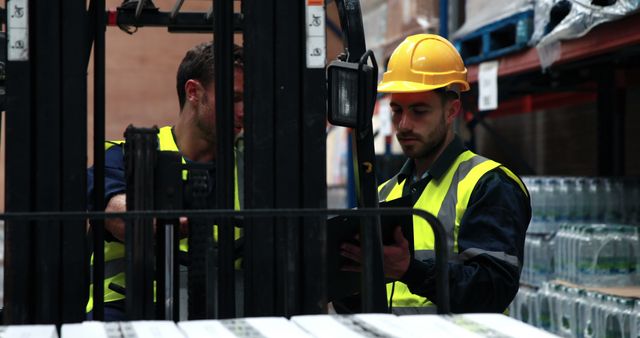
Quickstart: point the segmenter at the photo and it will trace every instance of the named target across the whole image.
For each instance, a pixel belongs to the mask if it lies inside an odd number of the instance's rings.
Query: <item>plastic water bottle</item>
[[[544,229],[543,223],[544,219],[543,215],[544,205],[543,196],[541,191],[542,183],[542,179],[538,178],[535,179],[531,179],[529,184],[527,187],[530,193],[532,206],[532,218],[530,226],[527,232],[535,233],[542,232]]]
[[[596,337],[604,337],[605,318],[607,314],[611,311],[610,306],[606,301],[608,296],[598,293],[596,296],[595,310],[596,318],[598,319],[596,323]]]
[[[619,223],[624,222],[624,191],[623,180],[620,178],[615,178],[610,180],[611,193],[611,197],[609,207],[609,214],[610,222]]]
[[[562,222],[566,222],[570,220],[571,209],[573,204],[571,198],[569,188],[571,179],[567,177],[562,177],[557,179],[556,194],[556,211],[555,222],[561,223]]]
[[[541,264],[541,241],[539,236],[534,236],[536,237],[531,238],[530,243],[532,263],[531,272],[532,270],[532,285],[538,285],[541,283],[543,271]]]
[[[635,303],[632,317],[631,328],[631,336],[634,338],[639,338],[640,336],[640,299],[639,299],[635,301]]]
[[[627,285],[635,285],[637,280],[637,257],[640,246],[638,242],[638,235],[637,228],[623,225],[615,226],[616,231],[611,234],[613,240],[614,240],[617,259],[617,264],[614,271],[617,272],[619,281],[618,285],[624,286]]]
[[[564,286],[559,286],[557,290],[559,294],[557,298],[556,309],[557,307],[557,313],[558,333],[564,337],[572,337],[576,336],[577,330],[576,318],[577,316],[577,301],[579,294],[579,289],[571,288]]]
[[[633,300],[611,296],[607,296],[605,301],[606,305],[605,304],[606,309],[604,314],[603,321],[604,326],[603,331],[603,337],[617,337],[626,338],[630,337],[633,306]]]
[[[554,254],[555,250],[555,242],[553,234],[548,234],[543,236],[541,240],[542,247],[541,248],[541,258],[543,266],[543,278],[540,282],[551,280],[554,278],[555,274],[554,266],[555,256]]]
[[[575,197],[573,200],[575,204],[575,221],[580,222],[584,222],[588,220],[588,216],[590,212],[588,209],[588,189],[587,180],[582,177],[576,179],[574,187],[575,191]]]
[[[550,223],[554,223],[558,221],[558,211],[559,207],[558,190],[558,182],[557,178],[547,178],[544,182],[543,190],[544,192],[544,203],[545,207],[544,214],[545,212],[544,220]]]
[[[601,183],[602,209],[602,221],[608,223],[614,223],[618,222],[617,213],[618,204],[617,202],[616,193],[614,190],[614,185],[613,180],[609,178],[601,179]]]
[[[640,224],[640,180],[637,178],[624,178],[624,187],[623,191],[624,197],[624,217],[625,223],[630,224]]]
[[[550,332],[556,332],[556,322],[554,317],[555,313],[554,304],[555,306],[554,299],[550,291],[548,283],[544,283],[537,293],[536,320],[538,327]]]
[[[565,249],[566,243],[565,239],[566,235],[566,225],[561,225],[556,233],[555,242],[555,255],[554,270],[557,277],[561,279],[566,279],[566,270],[564,270],[565,262]]]
[[[603,180],[600,178],[590,178],[590,193],[592,200],[592,213],[591,222],[604,222],[607,207],[607,203],[606,201],[607,197],[603,187]]]
[[[567,268],[569,275],[569,280],[574,283],[576,283],[578,278],[577,267],[578,247],[581,240],[582,234],[581,234],[583,227],[581,224],[574,224],[570,225],[570,233],[569,240],[568,257]]]
[[[578,337],[591,338],[596,337],[598,322],[600,318],[597,313],[599,300],[596,292],[586,291],[578,305],[579,309],[578,326]]]
[[[608,286],[613,285],[616,283],[618,275],[615,270],[616,262],[618,258],[616,254],[615,235],[611,233],[607,230],[605,225],[595,228],[594,237],[600,242],[599,247],[595,254],[595,274],[603,286]]]
[[[594,260],[597,252],[600,246],[600,243],[594,235],[594,228],[590,226],[584,226],[582,233],[582,237],[578,247],[577,261],[578,279],[578,284],[591,285],[594,283],[595,273],[595,267]]]
[[[518,292],[512,304],[513,312],[511,316],[523,322],[525,322],[535,326],[536,322],[536,313],[535,309],[537,301],[537,293],[533,290],[529,288],[525,287],[521,287]]]
[[[575,178],[565,178],[562,186],[560,191],[566,190],[565,196],[561,197],[563,198],[565,211],[564,212],[566,220],[570,222],[578,222],[578,205],[577,201],[578,197],[577,195],[576,180]]]
[[[527,284],[532,284],[532,264],[531,239],[530,235],[527,234],[525,238],[524,247],[524,258],[523,267],[520,279],[522,283],[523,282]]]

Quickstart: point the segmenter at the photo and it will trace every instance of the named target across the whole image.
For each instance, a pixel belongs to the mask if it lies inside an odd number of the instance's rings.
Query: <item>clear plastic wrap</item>
[[[640,0],[593,1],[589,0],[537,0],[535,5],[534,24],[534,32],[531,40],[536,46],[540,59],[542,68],[546,69],[561,56],[559,41],[578,38],[586,34],[594,27],[602,23],[618,19],[635,11],[640,7]],[[558,20],[558,16],[564,16],[556,26],[554,20]],[[594,3],[611,3],[613,4],[601,6]]]

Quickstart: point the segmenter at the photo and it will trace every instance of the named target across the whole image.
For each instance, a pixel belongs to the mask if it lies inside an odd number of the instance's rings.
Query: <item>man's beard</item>
[[[216,144],[216,128],[215,124],[207,120],[208,116],[203,116],[199,112],[196,122],[197,127],[201,135],[200,135],[203,140],[212,145]],[[200,110],[206,112],[205,115],[209,115],[209,112],[212,108],[209,107],[209,103],[208,96],[204,95],[201,103]],[[215,115],[212,112],[211,115]]]
[[[446,125],[443,119],[433,131],[430,137],[422,135],[412,134],[410,135],[420,139],[424,143],[416,145],[414,145],[411,150],[404,147],[406,146],[402,146],[404,152],[406,156],[412,159],[421,159],[430,157],[437,153],[440,149],[444,143],[446,139],[447,131]]]
[[[212,126],[205,123],[201,121],[196,121],[197,127],[200,132],[200,137],[208,143],[212,145],[216,144],[216,133],[215,126]]]

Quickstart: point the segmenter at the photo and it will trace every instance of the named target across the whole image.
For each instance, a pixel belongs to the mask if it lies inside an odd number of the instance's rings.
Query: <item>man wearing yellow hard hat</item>
[[[469,90],[467,71],[459,54],[452,44],[440,36],[429,34],[419,34],[407,37],[394,51],[377,92],[390,94],[390,105],[397,138],[408,160],[395,176],[379,186],[379,201],[388,201],[409,195],[414,207],[423,209],[437,216],[446,229],[450,251],[449,277],[452,312],[502,312],[507,308],[518,290],[520,273],[522,268],[525,233],[531,217],[531,208],[528,193],[520,178],[501,164],[467,150],[453,130],[453,123],[461,108],[460,93]],[[434,235],[423,219],[414,216],[412,233],[402,233],[400,226],[395,229],[395,244],[384,247],[384,267],[386,276],[396,281],[387,285],[387,293],[394,312],[400,314],[433,312],[433,303],[438,304],[438,296],[434,276]],[[360,261],[360,248],[350,244],[343,244],[342,256]],[[410,256],[409,246],[414,247],[415,257]]]

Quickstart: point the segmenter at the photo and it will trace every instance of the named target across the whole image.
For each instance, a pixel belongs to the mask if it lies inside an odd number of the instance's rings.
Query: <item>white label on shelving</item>
[[[307,68],[325,68],[326,58],[326,45],[325,22],[325,18],[326,14],[323,1],[315,0],[307,0],[306,11],[306,31],[307,35],[306,64]]]
[[[325,36],[325,10],[323,6],[318,6],[312,5],[307,7],[307,36]]]
[[[326,42],[324,37],[307,37],[307,49],[306,62],[307,68],[325,68],[326,52]]]
[[[484,62],[479,65],[478,82],[479,89],[478,102],[478,107],[479,111],[492,110],[496,109],[498,106],[498,72],[499,62],[495,60],[493,61]]]
[[[7,3],[8,19],[8,28],[7,55],[8,61],[27,61],[29,58],[28,21],[28,0],[12,0]]]

